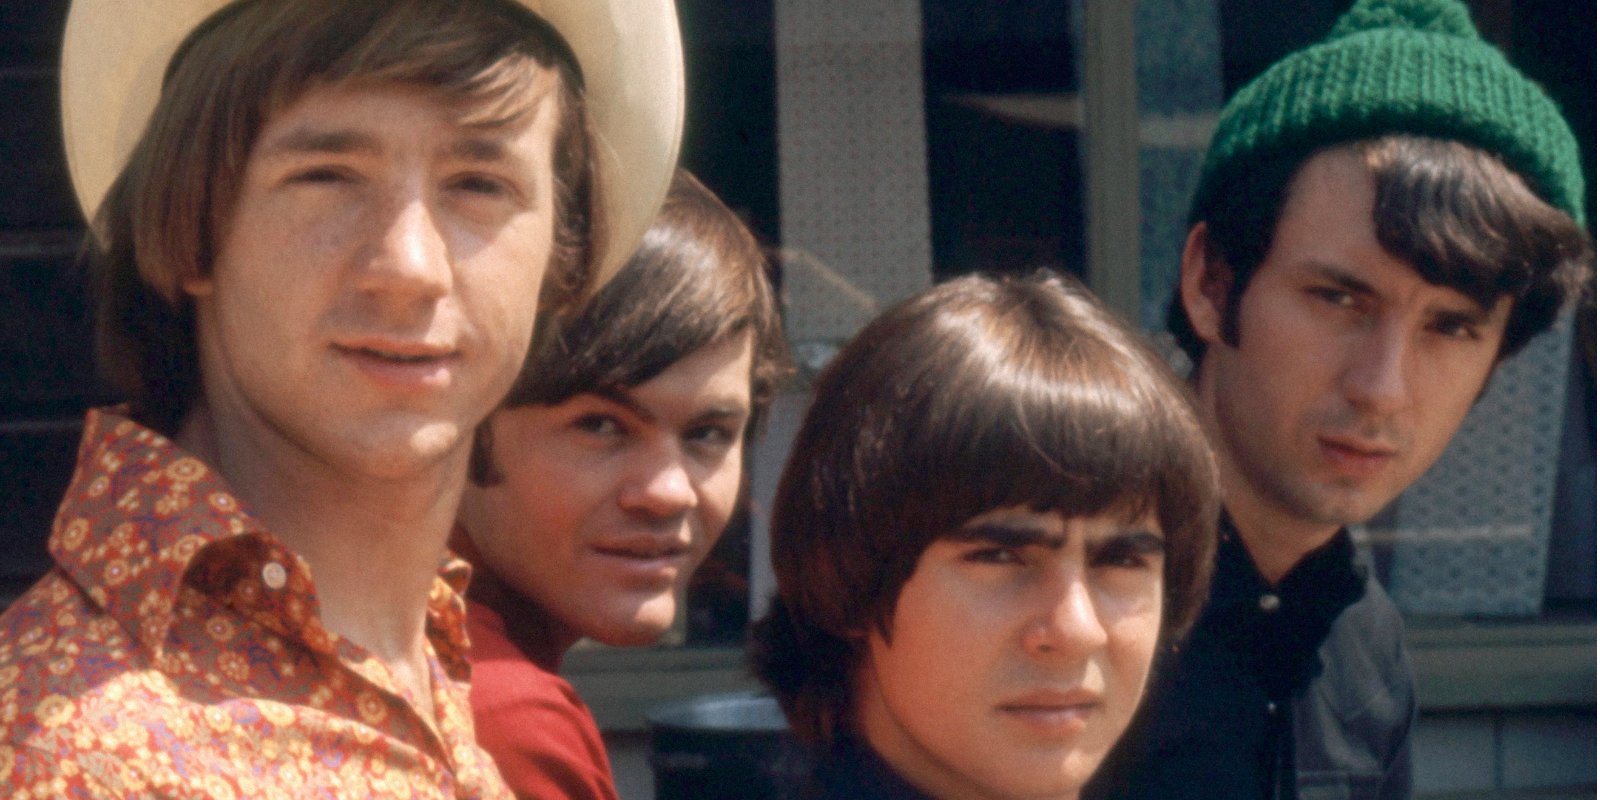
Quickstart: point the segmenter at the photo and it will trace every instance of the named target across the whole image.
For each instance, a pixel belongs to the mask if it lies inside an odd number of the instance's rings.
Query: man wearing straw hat
[[[129,404],[89,412],[74,477],[50,534],[55,569],[0,617],[0,779],[7,796],[504,796],[505,786],[473,740],[466,691],[461,564],[444,557],[475,426],[499,403],[525,357],[538,308],[557,306],[604,280],[627,256],[654,215],[672,174],[682,117],[682,69],[675,14],[669,0],[76,0],[68,18],[61,70],[66,148],[77,193],[93,220],[88,251],[102,364]]]
[[[1124,798],[1408,798],[1411,793],[1410,744],[1417,703],[1399,615],[1350,539],[1346,526],[1368,520],[1427,470],[1448,444],[1499,362],[1549,326],[1589,272],[1593,259],[1583,225],[1583,176],[1574,135],[1551,100],[1478,35],[1464,6],[1455,0],[1357,0],[1324,41],[1283,58],[1230,99],[1219,119],[1194,202],[1170,326],[1196,363],[1193,382],[1223,467],[1224,510],[1210,599],[1188,640],[1157,664],[1144,709],[1088,794]]]

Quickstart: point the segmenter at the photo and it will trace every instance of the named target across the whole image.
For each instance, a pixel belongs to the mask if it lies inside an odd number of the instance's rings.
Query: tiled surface
[[[1419,795],[1453,796],[1461,793],[1502,791],[1494,797],[1515,797],[1519,792],[1542,791],[1558,792],[1581,787],[1593,787],[1596,781],[1596,719],[1593,707],[1584,709],[1430,714],[1422,717],[1414,741],[1415,787]]]
[[[1492,715],[1484,713],[1467,713],[1423,717],[1420,721],[1413,740],[1415,788],[1419,792],[1440,792],[1487,788],[1496,786],[1496,767],[1497,763],[1495,723]]]
[[[929,284],[931,273],[927,172],[921,62],[921,17],[917,0],[883,0],[868,5],[844,0],[779,0],[775,6],[781,231],[785,248],[810,254],[784,274],[788,329],[796,340],[846,339],[871,317],[876,307],[902,298]]]
[[[1502,787],[1515,788],[1592,784],[1596,783],[1596,721],[1594,708],[1578,711],[1531,712],[1519,715],[1507,715],[1501,731]]]

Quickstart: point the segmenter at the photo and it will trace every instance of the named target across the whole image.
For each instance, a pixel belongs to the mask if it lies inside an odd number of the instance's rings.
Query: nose
[[[1090,589],[1079,574],[1067,578],[1044,598],[1045,604],[1035,618],[1030,620],[1024,634],[1024,648],[1036,658],[1078,658],[1105,646],[1107,635]]]
[[[1408,378],[1407,373],[1410,344],[1407,336],[1395,326],[1380,326],[1367,331],[1352,352],[1341,379],[1343,392],[1348,402],[1359,409],[1379,414],[1389,414],[1403,409],[1408,401]]]
[[[432,300],[449,293],[452,277],[447,244],[437,218],[425,198],[413,193],[399,193],[381,214],[373,247],[364,261],[359,280],[360,288],[369,294],[384,297]]]
[[[698,497],[681,449],[669,444],[657,444],[642,448],[650,452],[641,453],[635,471],[625,479],[617,500],[624,510],[659,520],[673,519],[686,513],[697,505]]]

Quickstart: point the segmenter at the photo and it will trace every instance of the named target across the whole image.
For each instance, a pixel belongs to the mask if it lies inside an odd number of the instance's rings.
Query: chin
[[[614,647],[641,647],[656,644],[670,628],[670,622],[665,625],[646,625],[614,626],[602,633],[588,637],[607,645]]]
[[[667,603],[664,609],[648,605],[623,618],[611,620],[602,630],[589,634],[589,638],[613,647],[638,647],[656,644],[671,628],[676,610],[676,603]]]

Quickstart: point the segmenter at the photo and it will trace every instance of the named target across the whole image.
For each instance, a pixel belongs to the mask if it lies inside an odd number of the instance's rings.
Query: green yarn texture
[[[1320,147],[1392,133],[1408,133],[1466,142],[1496,154],[1523,177],[1540,197],[1585,224],[1584,179],[1576,138],[1552,99],[1479,36],[1460,0],[1358,0],[1322,42],[1288,55],[1241,89],[1224,107],[1203,168],[1194,208],[1201,208],[1214,193],[1227,191],[1235,176],[1268,158],[1303,158]]]

